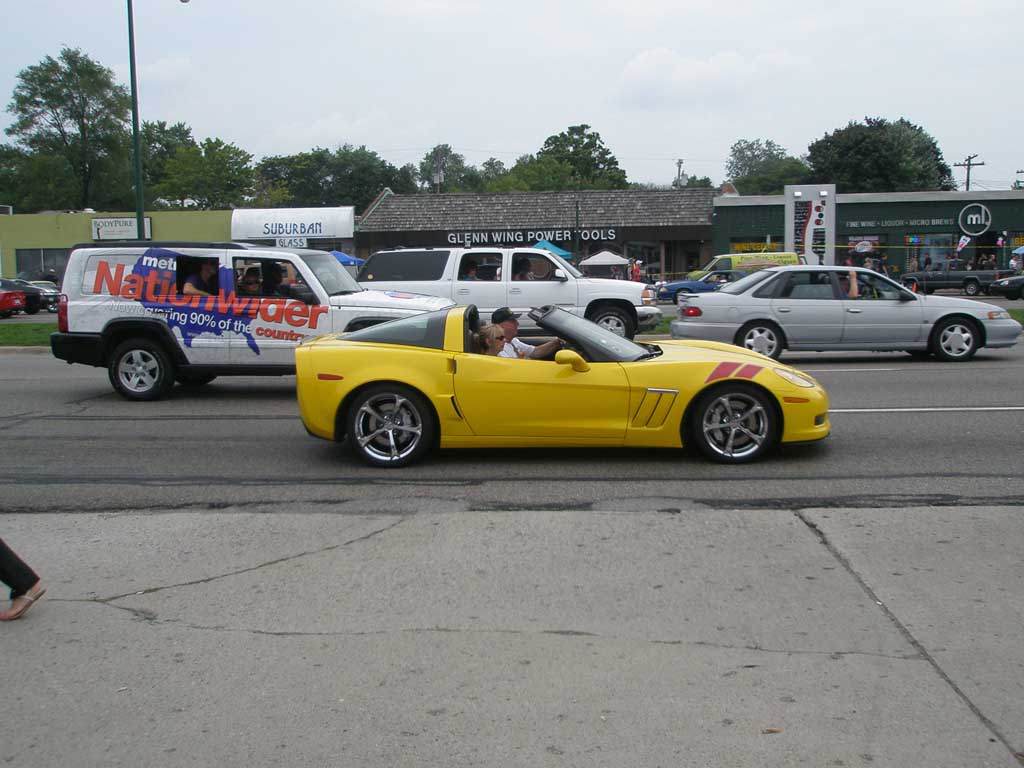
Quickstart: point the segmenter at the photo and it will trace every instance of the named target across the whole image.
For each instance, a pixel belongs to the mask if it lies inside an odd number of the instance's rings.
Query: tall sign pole
[[[130,70],[134,161],[134,180],[136,203],[136,224],[138,240],[145,240],[144,201],[140,133],[135,51],[133,12],[133,5],[132,0],[127,0],[128,28],[130,63]]]

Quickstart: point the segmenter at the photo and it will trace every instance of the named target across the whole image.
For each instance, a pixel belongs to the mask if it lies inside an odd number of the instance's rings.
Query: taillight
[[[58,329],[60,333],[69,333],[68,318],[68,297],[64,294],[59,295],[57,311]]]
[[[695,306],[685,306],[680,309],[680,315],[683,317],[698,317],[702,315],[702,311],[699,307]]]

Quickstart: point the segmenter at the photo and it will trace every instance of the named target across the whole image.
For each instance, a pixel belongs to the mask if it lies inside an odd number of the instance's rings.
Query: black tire
[[[764,391],[752,385],[738,382],[730,382],[713,388],[701,394],[690,408],[684,441],[696,447],[704,456],[717,462],[736,464],[754,461],[776,446],[780,438],[781,421],[775,404]]]
[[[434,412],[423,396],[406,386],[395,383],[382,383],[366,388],[350,403],[346,416],[346,441],[349,448],[359,459],[372,466],[394,468],[405,466],[422,458],[433,446],[436,440],[437,430]]]
[[[636,331],[635,323],[627,311],[613,305],[599,305],[588,314],[588,319],[607,330],[629,339],[634,338]]]
[[[930,339],[930,351],[939,360],[947,362],[963,362],[972,358],[979,347],[980,329],[974,321],[959,317],[941,319],[933,329]]]
[[[1023,289],[1019,292],[1018,292],[1015,298],[1018,300],[1024,300],[1024,289]]]
[[[205,385],[216,379],[216,375],[212,374],[188,374],[182,373],[175,376],[176,381],[183,387],[197,387]]]
[[[29,315],[33,315],[37,314],[40,310],[39,304],[34,304],[30,306],[26,304],[25,313]]]
[[[741,327],[734,338],[734,344],[778,360],[785,346],[785,336],[779,327],[771,321],[752,321]]]
[[[981,291],[981,285],[977,280],[969,279],[964,282],[963,289],[965,294],[972,297],[980,295]]]
[[[108,362],[108,375],[113,388],[126,399],[138,401],[150,401],[162,398],[169,392],[174,382],[174,365],[162,347],[156,342],[143,338],[133,338],[123,342],[116,347]]]

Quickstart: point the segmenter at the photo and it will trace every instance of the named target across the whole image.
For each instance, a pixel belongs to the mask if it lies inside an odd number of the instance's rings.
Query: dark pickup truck
[[[996,280],[1013,274],[1011,270],[969,270],[963,260],[949,260],[935,269],[905,273],[901,278],[903,284],[915,291],[929,294],[939,289],[960,289],[969,296],[976,296],[983,292],[988,293],[989,286]]]

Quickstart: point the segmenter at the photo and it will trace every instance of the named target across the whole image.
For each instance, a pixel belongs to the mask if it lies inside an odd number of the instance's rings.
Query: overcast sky
[[[772,139],[797,156],[822,135],[866,116],[909,119],[933,135],[950,166],[973,153],[986,165],[972,170],[972,190],[1008,189],[1024,166],[1019,109],[1024,2],[1017,0],[861,0],[847,3],[723,0],[522,0],[500,3],[483,0],[190,0],[135,0],[135,24],[141,119],[187,123],[197,139],[219,136],[259,158],[345,144],[366,145],[393,164],[418,163],[432,146],[446,142],[475,166],[492,156],[511,166],[519,155],[536,152],[547,137],[583,122],[599,132],[632,181],[669,184],[680,157],[687,172],[721,182],[730,145],[738,139]],[[0,60],[0,97],[9,104],[18,72],[67,46],[79,48],[129,83],[126,3],[121,0],[34,0],[6,4]],[[954,177],[963,189],[964,169],[954,168]],[[2,112],[0,127],[10,126],[10,114]]]

